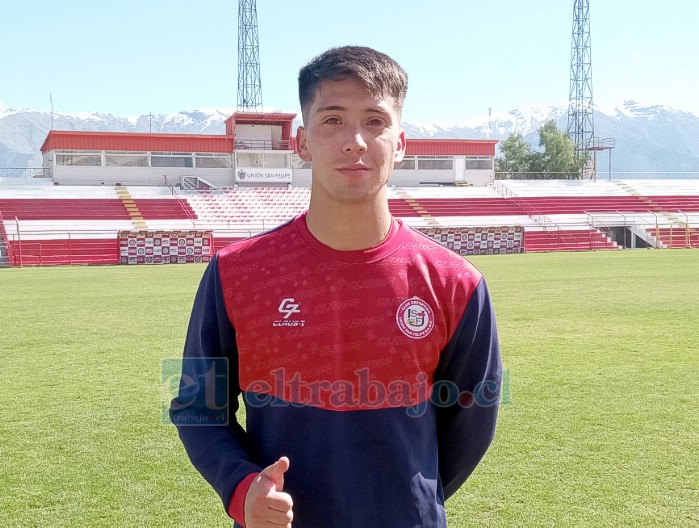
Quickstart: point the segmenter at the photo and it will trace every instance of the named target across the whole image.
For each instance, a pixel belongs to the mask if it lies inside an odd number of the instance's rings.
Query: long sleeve
[[[437,419],[439,454],[439,471],[446,499],[455,493],[473,471],[487,450],[494,436],[499,400],[502,373],[496,322],[485,281],[482,277],[469,301],[456,332],[442,353],[435,375],[435,389],[441,386],[440,396],[433,398],[437,403]]]
[[[244,430],[236,420],[240,390],[238,379],[238,364],[235,331],[227,315],[219,275],[219,258],[214,258],[206,270],[199,287],[194,303],[185,344],[179,393],[171,402],[170,416],[177,429],[191,462],[221,497],[224,507],[228,512],[236,486],[251,474],[262,470],[252,462],[252,450]]]

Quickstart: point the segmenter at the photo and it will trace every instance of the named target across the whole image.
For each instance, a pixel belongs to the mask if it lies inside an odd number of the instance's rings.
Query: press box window
[[[397,170],[415,170],[416,166],[416,161],[415,157],[404,157],[401,162],[395,164],[394,168]]]
[[[193,158],[191,153],[180,153],[158,152],[153,152],[151,155],[151,167],[170,167],[193,168]]]
[[[422,156],[418,158],[418,170],[453,170],[453,158],[445,156]]]
[[[111,151],[106,152],[105,160],[106,166],[131,167],[148,167],[148,156],[146,152],[133,152]]]
[[[101,152],[97,151],[62,151],[56,153],[56,165],[61,166],[101,166]]]
[[[476,157],[465,157],[465,169],[470,170],[488,170],[493,168],[493,161],[491,157],[487,156],[480,156]]]
[[[196,168],[231,168],[232,164],[231,155],[223,153],[196,153],[195,158],[196,164]]]

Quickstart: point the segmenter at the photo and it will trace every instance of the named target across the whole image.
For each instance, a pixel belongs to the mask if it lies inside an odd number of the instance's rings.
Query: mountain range
[[[629,100],[609,110],[594,110],[595,137],[615,139],[615,147],[612,154],[612,171],[617,172],[699,172],[699,117],[691,113],[662,106],[645,106]],[[206,109],[180,112],[167,115],[145,115],[129,117],[98,113],[64,114],[25,109],[17,110],[0,108],[0,169],[13,168],[41,167],[41,146],[51,128],[58,130],[205,134],[225,134],[224,122],[235,109]],[[402,123],[408,138],[471,139],[491,138],[501,140],[513,133],[522,133],[530,144],[538,146],[538,129],[549,119],[553,119],[561,131],[567,127],[567,107],[551,107],[514,110],[484,121],[460,126],[427,126]],[[599,154],[598,161],[601,167],[608,167],[607,152]],[[13,175],[8,171],[0,171],[6,175]]]

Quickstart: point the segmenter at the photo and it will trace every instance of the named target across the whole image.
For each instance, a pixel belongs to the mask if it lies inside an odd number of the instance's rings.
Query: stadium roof
[[[189,152],[231,152],[233,148],[233,137],[224,135],[179,134],[145,133],[92,132],[80,131],[62,131],[50,130],[41,148],[42,153],[52,150],[97,150],[132,151]]]
[[[495,156],[495,145],[499,142],[496,140],[478,140],[456,139],[407,139],[406,146],[406,155],[440,155],[451,156],[455,155],[484,156]]]
[[[235,125],[270,125],[281,126],[281,140],[288,141],[295,151],[295,143],[291,128],[296,114],[272,113],[248,113],[236,112],[226,120],[226,135],[141,133],[76,131],[50,131],[41,147],[41,152],[45,153],[51,150],[89,150],[179,152],[233,152]],[[462,155],[473,156],[494,156],[497,140],[443,139],[407,139],[406,155],[448,156]]]

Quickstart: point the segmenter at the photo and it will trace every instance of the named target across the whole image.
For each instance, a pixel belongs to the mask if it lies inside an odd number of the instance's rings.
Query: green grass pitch
[[[564,253],[481,257],[472,259],[488,278],[499,323],[504,366],[508,374],[509,403],[502,407],[495,442],[472,478],[447,504],[450,527],[485,526],[695,525],[699,523],[699,255],[695,250]],[[191,466],[172,426],[162,425],[161,359],[180,356],[191,305],[203,267],[198,265],[154,267],[79,267],[0,270],[0,346],[2,360],[0,390],[0,523],[4,526],[231,526],[217,497]]]

